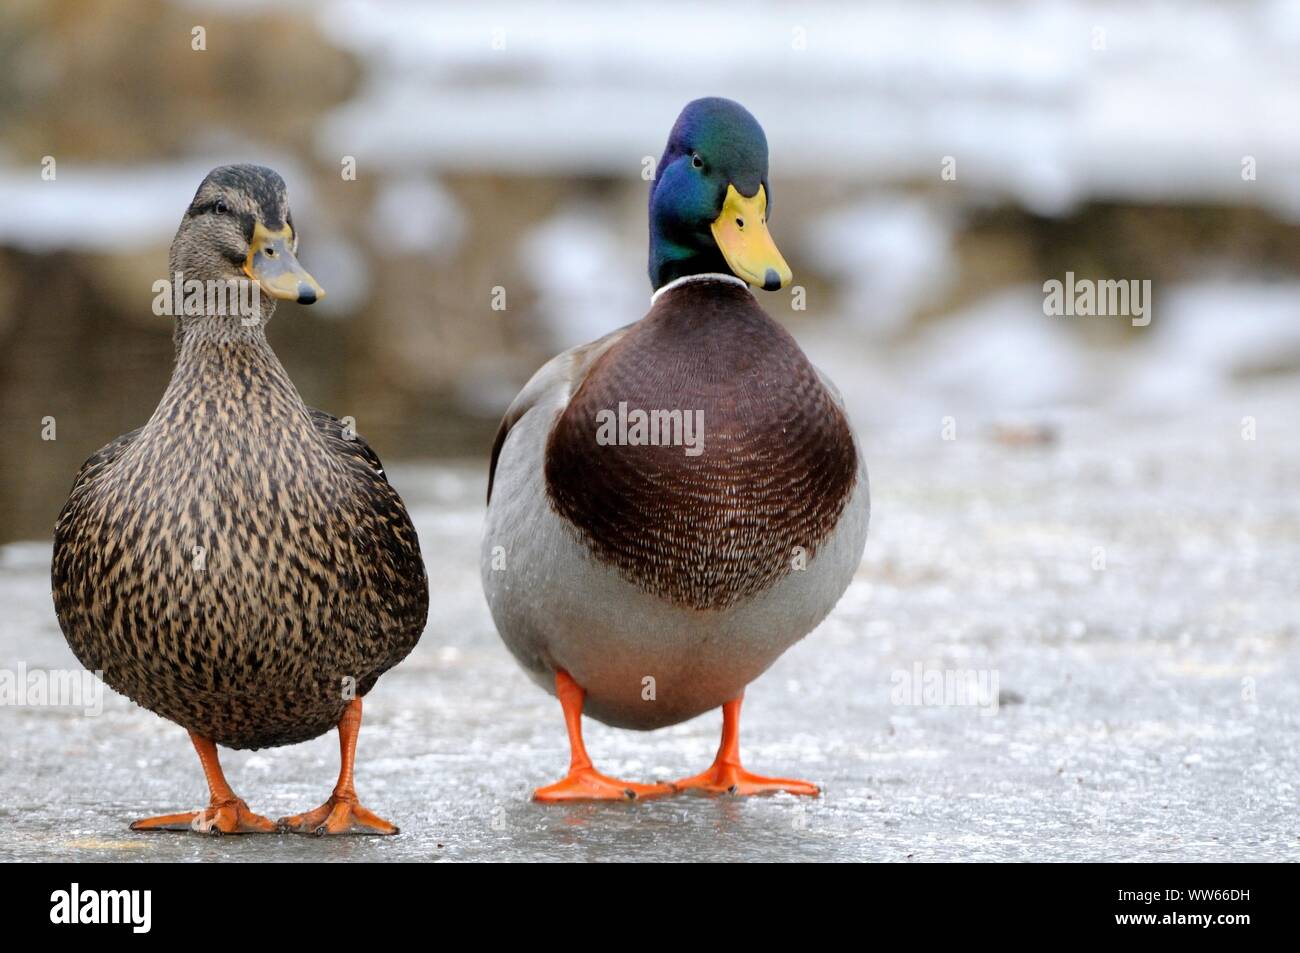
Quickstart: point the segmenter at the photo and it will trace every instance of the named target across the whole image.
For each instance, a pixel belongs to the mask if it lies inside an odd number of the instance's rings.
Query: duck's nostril
[[[737,218],[735,221],[739,228],[743,229],[744,225],[744,220],[741,218]]]

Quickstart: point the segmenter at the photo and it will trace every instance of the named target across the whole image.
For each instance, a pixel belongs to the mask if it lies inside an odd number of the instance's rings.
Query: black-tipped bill
[[[299,262],[291,249],[293,235],[288,225],[273,233],[259,222],[255,226],[253,239],[244,267],[245,273],[257,282],[265,292],[279,299],[296,301],[301,304],[310,304],[324,297],[324,290]]]

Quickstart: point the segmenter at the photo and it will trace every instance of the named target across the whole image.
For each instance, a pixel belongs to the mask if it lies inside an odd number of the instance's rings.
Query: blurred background
[[[522,382],[551,354],[641,317],[647,305],[645,181],[681,105],[698,95],[728,95],[750,107],[770,136],[774,235],[792,266],[806,309],[788,292],[761,298],[844,390],[858,425],[876,442],[901,434],[937,440],[943,416],[995,440],[1048,444],[1070,414],[1188,416],[1235,401],[1288,400],[1300,392],[1300,4],[1281,0],[1161,3],[1044,2],[678,3],[142,2],[7,0],[0,12],[0,526],[0,541],[46,539],[80,462],[111,438],[146,421],[171,373],[171,319],[153,316],[151,283],[166,275],[167,246],[202,175],[220,162],[253,161],[277,168],[288,182],[305,263],[330,293],[320,306],[281,306],[270,338],[308,403],[355,420],[387,462],[464,459],[483,466],[499,416]],[[1069,271],[1080,277],[1152,280],[1152,322],[1044,315],[1042,282]],[[56,418],[57,441],[41,440],[44,417]]]

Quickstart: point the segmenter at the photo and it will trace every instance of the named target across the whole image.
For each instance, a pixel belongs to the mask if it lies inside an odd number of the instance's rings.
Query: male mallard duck
[[[747,286],[776,290],[789,284],[791,273],[768,232],[767,144],[762,128],[749,112],[729,99],[709,98],[688,103],[672,129],[649,200],[651,308],[640,321],[550,360],[526,385],[506,414],[493,447],[481,565],[486,594],[498,631],[522,667],[561,701],[572,751],[568,777],[534,793],[542,801],[644,797],[690,789],[708,793],[819,792],[810,782],[756,776],[741,768],[737,739],[743,689],[828,614],[850,582],[863,553],[870,510],[866,470],[837,392],[809,362],[792,337],[764,312]],[[722,705],[723,740],[713,766],[705,773],[674,784],[632,784],[596,772],[580,737],[583,710],[609,725],[646,730],[677,723]]]
[[[189,730],[212,795],[207,809],[135,821],[133,830],[193,829],[211,833],[274,831],[278,825],[251,812],[223,777],[215,746],[258,748],[304,742],[337,726],[343,755],[338,785],[322,808],[279,821],[281,829],[318,833],[397,833],[397,828],[359,805],[353,782],[353,761],[364,696],[380,676],[413,650],[426,621],[429,594],[415,529],[373,450],[336,418],[306,406],[265,338],[277,297],[310,304],[324,293],[295,257],[298,242],[282,178],[268,168],[238,164],[214,169],[202,182],[182,221],[170,250],[170,276],[220,289],[243,285],[254,305],[238,314],[199,305],[175,317],[176,360],[170,383],[149,422],[106,446],[84,464],[56,524],[52,573],[55,608],[68,643],[80,662],[137,703]]]

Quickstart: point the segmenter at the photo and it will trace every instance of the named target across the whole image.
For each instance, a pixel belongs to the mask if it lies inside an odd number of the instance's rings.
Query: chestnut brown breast
[[[550,434],[544,465],[550,504],[576,528],[595,556],[639,587],[679,606],[720,611],[763,591],[790,571],[801,547],[809,561],[835,526],[857,480],[857,453],[847,420],[792,337],[763,312],[748,290],[722,282],[698,282],[675,287],[594,364]],[[635,425],[634,411],[679,411],[703,422],[702,452],[690,456],[683,444],[637,445],[604,442],[621,405]]]

